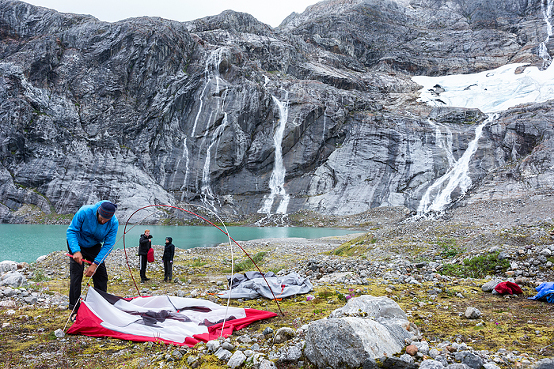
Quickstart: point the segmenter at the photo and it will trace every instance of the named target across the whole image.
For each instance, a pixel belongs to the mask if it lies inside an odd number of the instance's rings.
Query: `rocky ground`
[[[491,201],[467,204],[447,213],[442,219],[410,221],[406,209],[379,209],[352,217],[329,218],[308,213],[290,215],[286,221],[293,225],[350,227],[361,231],[357,234],[313,240],[297,239],[266,239],[238,243],[258,261],[261,270],[284,274],[294,271],[311,279],[315,289],[308,295],[301,295],[276,302],[262,299],[230,301],[232,305],[284,313],[273,319],[258,322],[234,334],[216,347],[212,344],[187,348],[148,343],[136,343],[108,338],[60,335],[70,325],[67,307],[68,261],[62,252],[53,253],[32,265],[19,264],[20,271],[29,283],[21,288],[0,287],[0,361],[4,368],[65,368],[110,366],[114,368],[187,368],[191,367],[214,368],[238,365],[245,367],[314,368],[301,352],[306,325],[315,320],[324,318],[351,299],[361,295],[387,296],[397,302],[420,331],[400,358],[413,367],[437,366],[465,368],[460,363],[477,368],[484,364],[487,369],[546,367],[548,358],[554,358],[554,304],[526,299],[536,294],[535,287],[542,282],[554,280],[554,239],[551,232],[554,227],[549,210],[553,209],[549,195],[517,201]],[[214,293],[226,288],[226,277],[231,271],[231,261],[244,271],[255,270],[238,247],[226,244],[216,247],[177,251],[175,259],[174,283],[163,283],[163,267],[159,261],[149,265],[150,282],[139,284],[136,250],[115,250],[107,261],[110,277],[109,292],[122,296],[165,294],[209,299],[224,304]],[[491,293],[490,281],[508,281],[517,282],[523,288],[523,295],[500,295]],[[224,351],[247,360],[237,364]],[[161,246],[155,246],[157,255],[161,255]]]

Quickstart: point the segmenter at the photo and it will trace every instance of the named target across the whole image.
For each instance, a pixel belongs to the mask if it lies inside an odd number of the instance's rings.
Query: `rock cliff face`
[[[81,205],[105,198],[117,202],[121,221],[139,207],[150,204],[199,204],[229,217],[250,214],[284,214],[307,208],[324,214],[352,214],[383,206],[404,206],[415,212],[430,185],[449,169],[449,153],[443,148],[437,126],[449,128],[453,159],[459,159],[475,135],[475,127],[487,117],[476,109],[432,108],[417,101],[420,86],[410,76],[478,72],[518,61],[545,68],[548,64],[547,30],[540,0],[409,0],[327,0],[310,7],[302,14],[292,14],[275,30],[247,14],[228,11],[216,16],[183,23],[156,18],[135,18],[113,23],[100,22],[93,17],[62,13],[12,0],[0,0],[0,219],[5,222],[25,222],[18,209],[32,204],[45,213],[74,213]],[[484,129],[467,171],[472,183],[469,193],[453,191],[453,200],[463,196],[465,202],[501,196],[521,196],[531,191],[551,193],[553,180],[552,102],[510,108]]]

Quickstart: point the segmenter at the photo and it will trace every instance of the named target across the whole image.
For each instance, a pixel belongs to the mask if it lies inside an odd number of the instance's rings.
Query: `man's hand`
[[[97,265],[93,263],[87,269],[84,276],[89,277],[93,276],[97,268]]]
[[[82,265],[82,261],[83,257],[81,253],[82,252],[77,252],[73,254],[73,260],[79,264]]]

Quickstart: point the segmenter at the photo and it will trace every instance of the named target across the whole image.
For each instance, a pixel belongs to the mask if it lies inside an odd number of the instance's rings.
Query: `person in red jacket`
[[[144,233],[140,237],[138,250],[139,260],[139,267],[140,271],[141,283],[144,283],[150,279],[146,277],[147,263],[147,258],[148,252],[151,248],[151,243],[152,235],[150,235],[150,230],[146,229]]]

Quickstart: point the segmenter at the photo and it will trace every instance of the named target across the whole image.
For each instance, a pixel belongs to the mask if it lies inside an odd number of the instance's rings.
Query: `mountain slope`
[[[438,75],[486,70],[514,61],[543,66],[537,50],[547,35],[539,1],[488,2],[484,1],[324,1],[288,18],[275,30],[247,14],[228,11],[216,16],[183,23],[156,18],[136,18],[113,23],[101,22],[92,17],[60,13],[12,0],[0,0],[0,129],[1,155],[0,216],[4,222],[25,222],[24,205],[37,206],[41,213],[73,213],[83,204],[106,198],[118,203],[122,220],[136,209],[147,204],[199,204],[229,217],[291,213],[303,209],[336,215],[357,213],[381,206],[404,206],[414,212],[430,184],[449,169],[449,153],[442,146],[434,124],[446,125],[452,137],[451,155],[458,160],[474,137],[475,125],[486,118],[476,110],[445,108],[437,110],[417,101],[419,87],[410,77],[414,75]],[[468,170],[475,192],[481,179],[496,181],[493,172],[520,183],[531,176],[549,179],[550,136],[552,129],[549,102],[508,111],[494,125],[488,126]],[[535,182],[539,191],[551,191],[547,179]],[[465,194],[454,190],[454,198]]]

